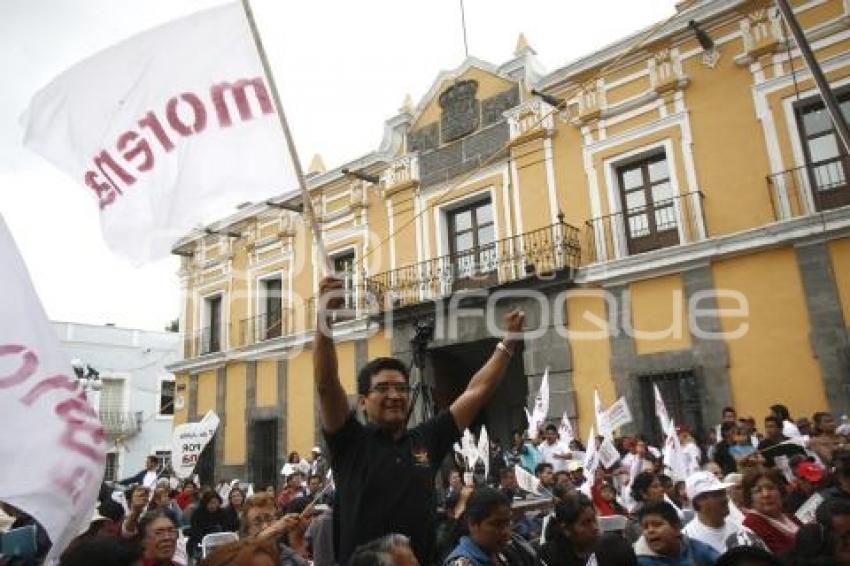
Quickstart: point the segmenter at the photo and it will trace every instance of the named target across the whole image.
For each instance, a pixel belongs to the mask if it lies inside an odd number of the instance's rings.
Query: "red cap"
[[[820,482],[824,476],[824,470],[822,466],[810,461],[804,461],[796,466],[795,475],[812,483]]]

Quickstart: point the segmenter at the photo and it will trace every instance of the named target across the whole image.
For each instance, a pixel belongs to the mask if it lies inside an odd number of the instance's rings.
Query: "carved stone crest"
[[[443,110],[441,118],[441,137],[443,143],[450,142],[466,135],[476,130],[479,124],[479,102],[475,97],[478,86],[477,80],[464,80],[456,83],[443,92],[439,98],[440,105]]]

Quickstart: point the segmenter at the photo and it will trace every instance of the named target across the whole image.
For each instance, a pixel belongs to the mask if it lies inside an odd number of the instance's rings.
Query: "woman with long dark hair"
[[[191,556],[196,557],[200,556],[200,544],[206,535],[230,530],[227,513],[222,507],[222,498],[212,490],[203,494],[197,509],[192,513],[189,538],[187,546],[187,553]]]
[[[547,526],[545,536],[546,541],[541,550],[541,559],[549,566],[570,566],[586,564],[593,551],[599,535],[596,512],[593,502],[583,494],[577,493],[569,496],[555,507],[554,517],[550,520]]]

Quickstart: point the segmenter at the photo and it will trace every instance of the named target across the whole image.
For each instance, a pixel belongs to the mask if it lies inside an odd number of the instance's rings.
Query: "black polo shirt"
[[[435,475],[442,461],[460,435],[453,417],[449,411],[443,411],[435,417],[407,431],[396,441],[374,424],[362,426],[352,412],[342,428],[334,434],[324,433],[331,456],[331,462],[336,490],[336,507],[334,511],[334,523],[337,563],[346,565],[356,546],[390,533],[400,533],[409,537],[416,556],[423,565],[431,564],[435,541],[436,513]]]

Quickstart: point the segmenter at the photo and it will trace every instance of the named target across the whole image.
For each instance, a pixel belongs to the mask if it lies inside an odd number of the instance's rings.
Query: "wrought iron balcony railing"
[[[240,321],[239,344],[242,346],[256,343],[280,337],[288,333],[289,329],[287,325],[289,317],[284,309],[280,313],[274,314],[265,313],[252,317],[247,318]]]
[[[551,277],[561,271],[578,267],[580,256],[579,233],[577,229],[561,220],[559,223],[462,252],[439,257],[369,277],[366,282],[367,297],[380,309],[403,307],[447,296],[459,290],[491,287],[531,277]]]
[[[624,257],[657,249],[705,239],[707,235],[702,203],[704,196],[700,191],[694,191],[673,198],[592,219],[586,222],[586,243],[587,263],[594,263]]]
[[[194,347],[193,351],[195,355],[204,355],[212,353],[220,352],[222,348],[222,334],[224,330],[223,326],[210,326],[198,330],[194,335],[193,339]]]
[[[832,159],[810,164],[767,176],[767,182],[775,219],[784,220],[840,207],[850,205],[850,156],[840,156]]]
[[[115,436],[122,435],[131,435],[137,433],[141,430],[141,424],[143,419],[143,415],[141,411],[135,412],[130,412],[124,411],[119,408],[101,408],[99,411],[99,418],[106,434]]]

